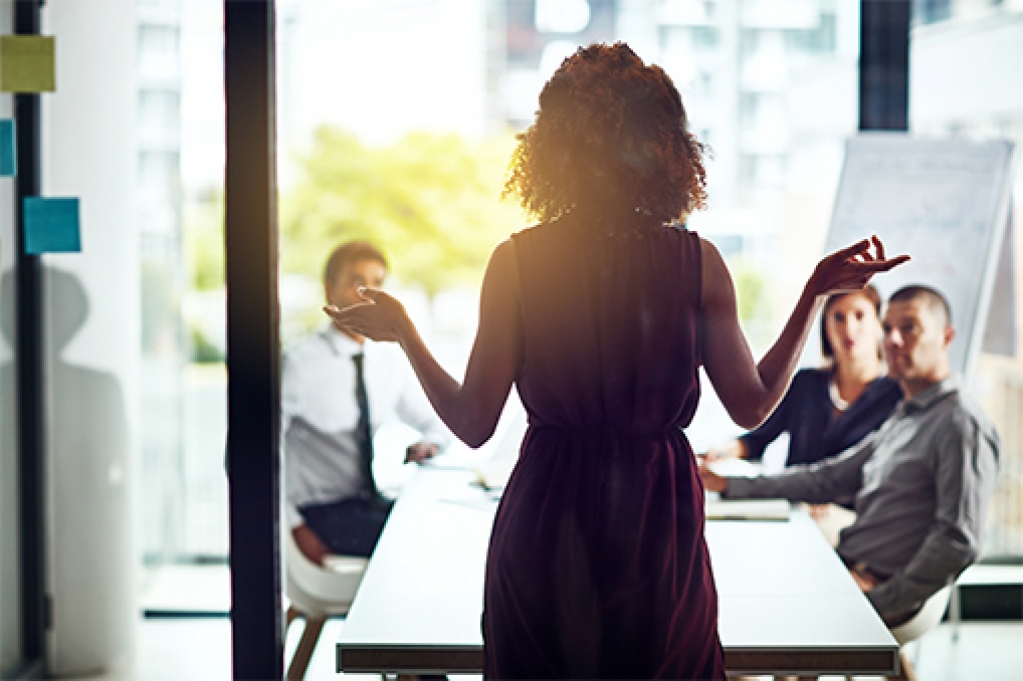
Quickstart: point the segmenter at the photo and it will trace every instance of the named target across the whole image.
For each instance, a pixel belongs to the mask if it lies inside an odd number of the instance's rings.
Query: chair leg
[[[286,613],[286,621],[285,632],[289,629],[294,620],[299,617],[301,613],[293,606],[289,606],[289,607]]]
[[[953,582],[948,611],[948,619],[952,627],[952,643],[957,643],[959,638],[960,625],[961,621],[961,593],[959,585]]]
[[[914,668],[906,656],[903,650],[900,650],[899,658],[900,668],[900,675],[887,677],[889,681],[917,681],[917,679]]]
[[[287,681],[301,681],[303,678],[316,645],[326,620],[326,616],[316,617],[307,616],[305,629],[300,640],[287,672]]]

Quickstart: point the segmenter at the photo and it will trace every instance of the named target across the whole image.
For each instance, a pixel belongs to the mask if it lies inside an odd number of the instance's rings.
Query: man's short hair
[[[916,284],[918,285],[909,285],[901,288],[891,295],[889,299],[889,304],[899,302],[906,302],[919,299],[923,299],[928,307],[944,317],[945,326],[951,326],[952,322],[951,307],[946,297],[936,289],[929,286]]]
[[[369,242],[356,240],[344,243],[334,249],[327,261],[324,272],[324,283],[329,286],[336,278],[345,265],[352,263],[368,260],[379,262],[386,270],[389,266],[381,250]]]

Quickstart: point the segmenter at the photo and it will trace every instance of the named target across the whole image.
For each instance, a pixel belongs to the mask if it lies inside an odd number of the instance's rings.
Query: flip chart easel
[[[1013,226],[1011,216],[1011,193],[1014,147],[1010,141],[970,142],[961,140],[916,138],[904,133],[864,133],[849,140],[826,243],[826,253],[875,233],[884,241],[888,255],[909,253],[913,260],[891,272],[873,280],[884,299],[903,285],[925,284],[940,290],[950,300],[957,337],[949,350],[953,371],[969,379],[979,351],[1015,354],[1016,342]]]

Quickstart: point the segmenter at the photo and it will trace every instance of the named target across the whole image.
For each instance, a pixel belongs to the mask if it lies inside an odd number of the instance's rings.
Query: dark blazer
[[[740,438],[747,446],[749,460],[761,460],[766,447],[784,431],[790,434],[789,453],[786,466],[810,463],[833,456],[860,441],[864,436],[878,428],[885,421],[902,397],[901,389],[895,381],[887,377],[881,377],[872,382],[846,411],[836,416],[829,394],[830,369],[803,369],[796,374],[788,391],[776,410],[762,425]]]

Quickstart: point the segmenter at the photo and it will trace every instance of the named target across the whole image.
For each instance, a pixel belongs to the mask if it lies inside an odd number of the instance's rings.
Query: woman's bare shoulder
[[[709,240],[701,236],[697,236],[701,249],[701,254],[705,261],[709,258],[723,263],[723,259],[717,247]]]
[[[498,244],[491,254],[484,279],[484,287],[489,289],[493,285],[517,292],[519,277],[518,271],[519,267],[514,237],[509,237]]]
[[[702,284],[702,292],[701,301],[703,306],[712,305],[734,301],[734,290],[731,278],[724,260],[716,246],[705,238],[700,237],[701,254],[702,264],[701,270]]]
[[[490,260],[491,267],[505,265],[509,263],[514,262],[516,250],[515,245],[515,236],[513,235],[500,242],[494,249],[491,255]]]

